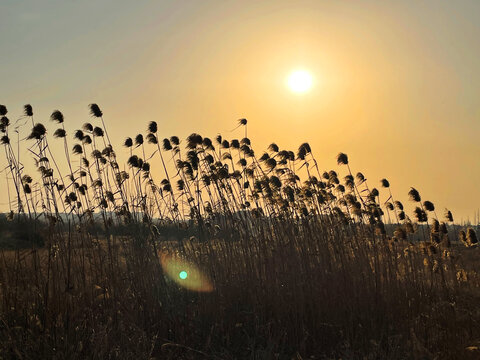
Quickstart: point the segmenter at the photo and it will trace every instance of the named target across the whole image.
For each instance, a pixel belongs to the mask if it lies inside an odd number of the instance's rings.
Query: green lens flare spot
[[[186,279],[188,275],[186,271],[181,271],[179,274],[179,278],[183,280],[185,280]]]

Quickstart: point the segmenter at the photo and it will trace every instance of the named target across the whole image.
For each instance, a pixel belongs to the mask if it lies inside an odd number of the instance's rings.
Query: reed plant
[[[461,230],[459,238],[465,245],[458,245],[452,213],[446,209],[446,222],[440,223],[432,201],[421,202],[420,193],[412,187],[408,195],[416,205],[413,222],[406,214],[403,204],[393,197],[388,180],[381,179],[382,188],[388,190],[382,203],[379,189],[369,187],[364,174],[351,172],[349,157],[342,152],[337,156],[338,170],[322,171],[308,143],[301,144],[296,153],[272,143],[259,157],[247,135],[247,119],[238,120],[245,138],[228,140],[219,135],[213,140],[194,132],[182,142],[177,136],[161,135],[156,122],[148,123],[147,133],[127,137],[118,155],[107,131],[103,113],[98,104],[88,106],[93,119],[69,135],[62,112],[55,110],[50,117],[57,127],[52,136],[63,143],[64,154],[57,156],[50,146],[47,126],[33,121],[33,108],[26,104],[23,115],[33,123],[26,143],[13,139],[6,106],[0,105],[1,144],[4,148],[5,173],[11,193],[8,214],[0,220],[1,244],[20,226],[30,245],[6,248],[0,251],[0,358],[58,358],[259,359],[356,358],[421,359],[474,359],[478,354],[480,335],[478,304],[480,283],[475,265],[464,260],[478,254],[476,229]],[[191,263],[189,276],[205,279],[208,286],[193,289],[174,276],[165,259],[173,259],[176,269]],[[20,146],[26,146],[39,172],[27,174]],[[347,170],[342,182],[340,172],[344,165]],[[124,165],[118,164],[121,157],[127,157]]]

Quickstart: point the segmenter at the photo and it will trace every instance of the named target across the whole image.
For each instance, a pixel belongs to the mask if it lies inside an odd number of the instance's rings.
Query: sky
[[[321,168],[339,170],[335,158],[340,151],[348,154],[352,171],[363,171],[371,185],[380,187],[379,179],[388,178],[395,197],[405,202],[411,185],[419,190],[423,199],[433,201],[441,214],[447,206],[457,220],[471,218],[480,206],[479,176],[480,84],[480,1],[405,0],[399,1],[257,1],[212,1],[34,0],[0,0],[0,103],[8,107],[11,121],[21,116],[23,104],[32,103],[36,121],[47,123],[52,111],[58,109],[64,113],[66,129],[71,133],[90,119],[87,106],[93,102],[100,104],[112,143],[119,148],[125,137],[144,132],[149,121],[156,120],[162,137],[174,135],[184,138],[194,132],[213,138],[218,133],[229,139],[242,137],[242,131],[233,131],[239,118],[247,118],[249,135],[258,154],[274,141],[283,149],[296,150],[301,142],[309,142]],[[296,95],[286,85],[286,77],[295,69],[308,70],[314,78],[311,91]],[[2,190],[0,204],[8,201]],[[56,127],[49,122],[48,129],[52,134]]]

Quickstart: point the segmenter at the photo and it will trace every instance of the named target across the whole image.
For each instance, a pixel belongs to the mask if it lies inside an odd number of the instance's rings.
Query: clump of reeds
[[[0,105],[1,144],[5,151],[7,179],[12,190],[6,220],[27,228],[27,237],[41,230],[45,248],[32,240],[28,254],[19,249],[12,254],[2,252],[0,279],[0,350],[6,357],[79,358],[138,357],[176,358],[201,356],[241,358],[309,356],[346,357],[353,353],[364,356],[409,358],[422,333],[424,357],[440,350],[446,357],[464,353],[467,344],[480,336],[478,329],[460,330],[480,319],[456,317],[456,305],[464,314],[472,314],[471,304],[462,302],[476,278],[461,267],[449,238],[454,216],[446,211],[447,224],[438,222],[433,202],[422,200],[418,191],[412,187],[407,195],[415,202],[414,222],[407,215],[403,203],[393,198],[390,182],[382,178],[380,190],[372,186],[362,172],[352,173],[348,156],[340,152],[336,158],[341,170],[321,170],[308,142],[302,143],[296,152],[272,142],[264,152],[256,152],[247,134],[247,119],[240,119],[237,126],[244,127],[243,139],[208,138],[194,132],[182,141],[176,136],[166,136],[154,120],[148,124],[146,133],[129,134],[118,151],[109,138],[102,111],[96,103],[88,107],[93,119],[73,132],[66,131],[64,115],[56,109],[50,117],[57,128],[53,131],[34,119],[31,105],[24,106],[24,114],[33,125],[27,136],[29,152],[35,161],[37,172],[27,174],[10,130],[6,106]],[[191,294],[166,276],[160,260],[168,252],[197,264],[203,276],[211,280],[214,292]],[[460,231],[460,239],[471,249],[478,243],[474,228]],[[58,157],[49,145],[50,134],[64,145],[64,155]],[[422,229],[424,244],[419,246],[418,228]]]

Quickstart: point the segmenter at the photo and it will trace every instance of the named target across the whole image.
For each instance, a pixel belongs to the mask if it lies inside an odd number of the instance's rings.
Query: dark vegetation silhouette
[[[1,218],[0,299],[0,358],[62,358],[253,359],[359,358],[418,359],[473,359],[479,357],[480,326],[477,234],[473,228],[456,229],[452,213],[446,209],[444,219],[438,219],[434,203],[422,200],[419,192],[412,187],[408,194],[415,205],[413,221],[405,212],[404,205],[393,197],[389,180],[383,178],[379,184],[387,193],[383,197],[361,172],[353,172],[347,154],[339,153],[337,163],[347,172],[343,179],[335,170],[321,171],[308,142],[301,144],[296,153],[272,143],[264,153],[256,153],[247,134],[248,119],[239,119],[238,126],[244,129],[244,138],[228,140],[219,135],[212,139],[193,133],[183,142],[176,136],[162,138],[157,122],[149,122],[146,133],[126,138],[123,151],[112,146],[99,105],[89,105],[92,120],[68,135],[61,111],[52,112],[53,140],[44,124],[35,122],[32,106],[26,104],[23,118],[31,124],[31,133],[21,140],[17,123],[11,125],[5,106],[0,105],[1,142],[7,166],[4,171],[8,183],[10,212]],[[166,255],[195,264],[212,285],[212,291],[192,292],[167,275],[161,259]],[[35,161],[36,173],[24,168],[25,149]],[[51,141],[63,142],[64,154],[53,154]],[[128,154],[125,165],[117,161],[117,150]],[[158,167],[162,175],[156,179],[151,167]]]

